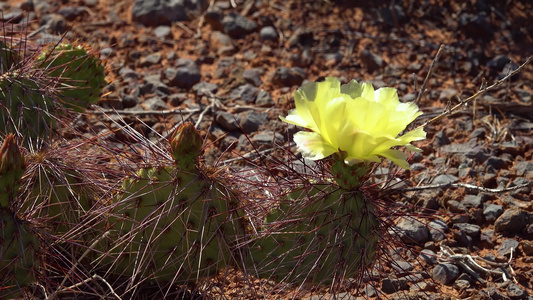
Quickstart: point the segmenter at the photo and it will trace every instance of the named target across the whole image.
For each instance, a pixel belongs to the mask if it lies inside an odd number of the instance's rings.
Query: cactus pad
[[[45,71],[48,76],[60,78],[59,97],[63,102],[63,106],[79,111],[83,111],[88,105],[96,103],[100,98],[100,94],[103,88],[106,84],[104,68],[101,60],[88,50],[88,48],[78,44],[62,43],[44,51],[37,57],[37,67]]]

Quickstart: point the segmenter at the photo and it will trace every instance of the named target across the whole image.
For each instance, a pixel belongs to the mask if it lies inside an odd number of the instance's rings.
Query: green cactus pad
[[[88,48],[78,44],[62,43],[44,51],[37,57],[37,67],[45,71],[48,76],[60,79],[59,96],[62,101],[64,106],[79,111],[83,111],[87,106],[98,102],[103,88],[106,84],[104,67],[101,60],[88,50]]]
[[[234,192],[226,188],[222,183],[206,178],[204,174],[185,172],[173,166],[140,169],[136,177],[124,181],[125,195],[117,202],[113,216],[109,218],[111,237],[101,251],[107,254],[103,261],[112,264],[113,273],[131,278],[138,276],[144,279],[156,279],[158,283],[175,283],[194,282],[199,278],[215,274],[232,260],[231,247],[244,231]]]
[[[10,299],[20,297],[24,289],[37,280],[38,270],[40,260],[38,256],[39,250],[39,242],[38,235],[34,232],[30,223],[19,219],[9,209],[0,208],[0,299]]]
[[[30,139],[47,136],[55,121],[52,115],[54,107],[53,103],[53,99],[49,96],[47,91],[43,90],[39,81],[29,75],[10,72],[0,76],[0,132],[8,132],[15,133],[20,136],[24,137],[26,142]]]
[[[314,185],[290,194],[290,201],[273,210],[267,218],[262,230],[251,243],[247,270],[260,277],[280,281],[300,284],[306,282],[317,284],[325,284],[338,283],[346,278],[356,277],[374,261],[378,239],[378,222],[372,207],[361,191],[347,191],[331,185]]]

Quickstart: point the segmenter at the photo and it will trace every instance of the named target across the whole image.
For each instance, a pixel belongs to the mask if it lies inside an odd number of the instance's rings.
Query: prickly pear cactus
[[[30,223],[20,219],[8,209],[0,208],[0,298],[4,299],[9,298],[15,298],[21,296],[24,289],[37,280],[37,270],[40,264],[39,253],[39,240]]]
[[[48,76],[54,77],[60,79],[59,96],[62,101],[64,106],[78,111],[82,111],[89,105],[98,102],[102,89],[106,85],[104,67],[101,60],[85,46],[78,44],[62,43],[45,50],[37,57],[37,67],[45,71]]]
[[[374,261],[378,239],[378,221],[365,195],[360,191],[348,191],[331,184],[319,184],[307,186],[290,194],[290,200],[273,209],[267,217],[262,230],[251,242],[247,270],[255,270],[259,277],[280,281],[300,284],[307,282],[318,284],[339,284],[343,279],[357,276]]]
[[[24,156],[17,144],[16,137],[12,134],[8,134],[0,148],[0,209],[9,207],[14,197],[16,196],[18,188],[26,166]]]
[[[54,103],[48,92],[43,89],[39,79],[29,74],[24,74],[16,72],[8,72],[0,76],[0,132],[11,132],[25,138],[25,141],[34,139],[38,137],[44,137],[50,130],[53,126],[54,118],[52,114],[54,107]]]
[[[185,156],[176,158],[175,164],[142,168],[123,183],[124,194],[120,196],[108,221],[110,236],[101,250],[105,254],[102,262],[112,264],[111,273],[135,279],[157,279],[158,284],[173,283],[195,282],[198,278],[216,274],[220,269],[228,265],[233,259],[231,248],[238,238],[243,234],[242,215],[239,208],[238,195],[225,184],[220,171],[203,167],[197,163],[202,140],[198,133],[191,124],[183,124],[171,138],[171,148],[176,155],[179,149],[189,149]]]

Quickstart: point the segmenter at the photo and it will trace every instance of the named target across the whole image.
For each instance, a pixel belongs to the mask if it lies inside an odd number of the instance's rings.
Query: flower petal
[[[330,146],[332,145],[325,143],[320,134],[312,132],[307,132],[299,131],[294,136],[294,140],[299,150],[305,158],[313,160],[317,160],[322,159],[337,152],[339,150]]]

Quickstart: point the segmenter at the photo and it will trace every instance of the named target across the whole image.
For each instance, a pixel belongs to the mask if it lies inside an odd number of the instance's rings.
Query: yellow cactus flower
[[[313,160],[319,160],[335,153],[342,153],[345,163],[349,165],[362,162],[380,162],[379,156],[387,158],[403,168],[408,169],[407,156],[404,152],[390,148],[397,146],[404,146],[413,151],[421,151],[409,143],[426,138],[426,134],[422,128],[418,128],[403,135],[399,135],[406,127],[421,114],[416,104],[412,103],[400,103],[396,89],[387,87],[375,90],[371,84],[366,82],[360,83],[354,80],[346,84],[341,85],[338,79],[330,76],[323,82],[305,84],[294,93],[296,108],[290,111],[287,117],[279,117],[285,122],[310,129],[312,132],[298,132],[293,136],[298,148],[304,157]]]

